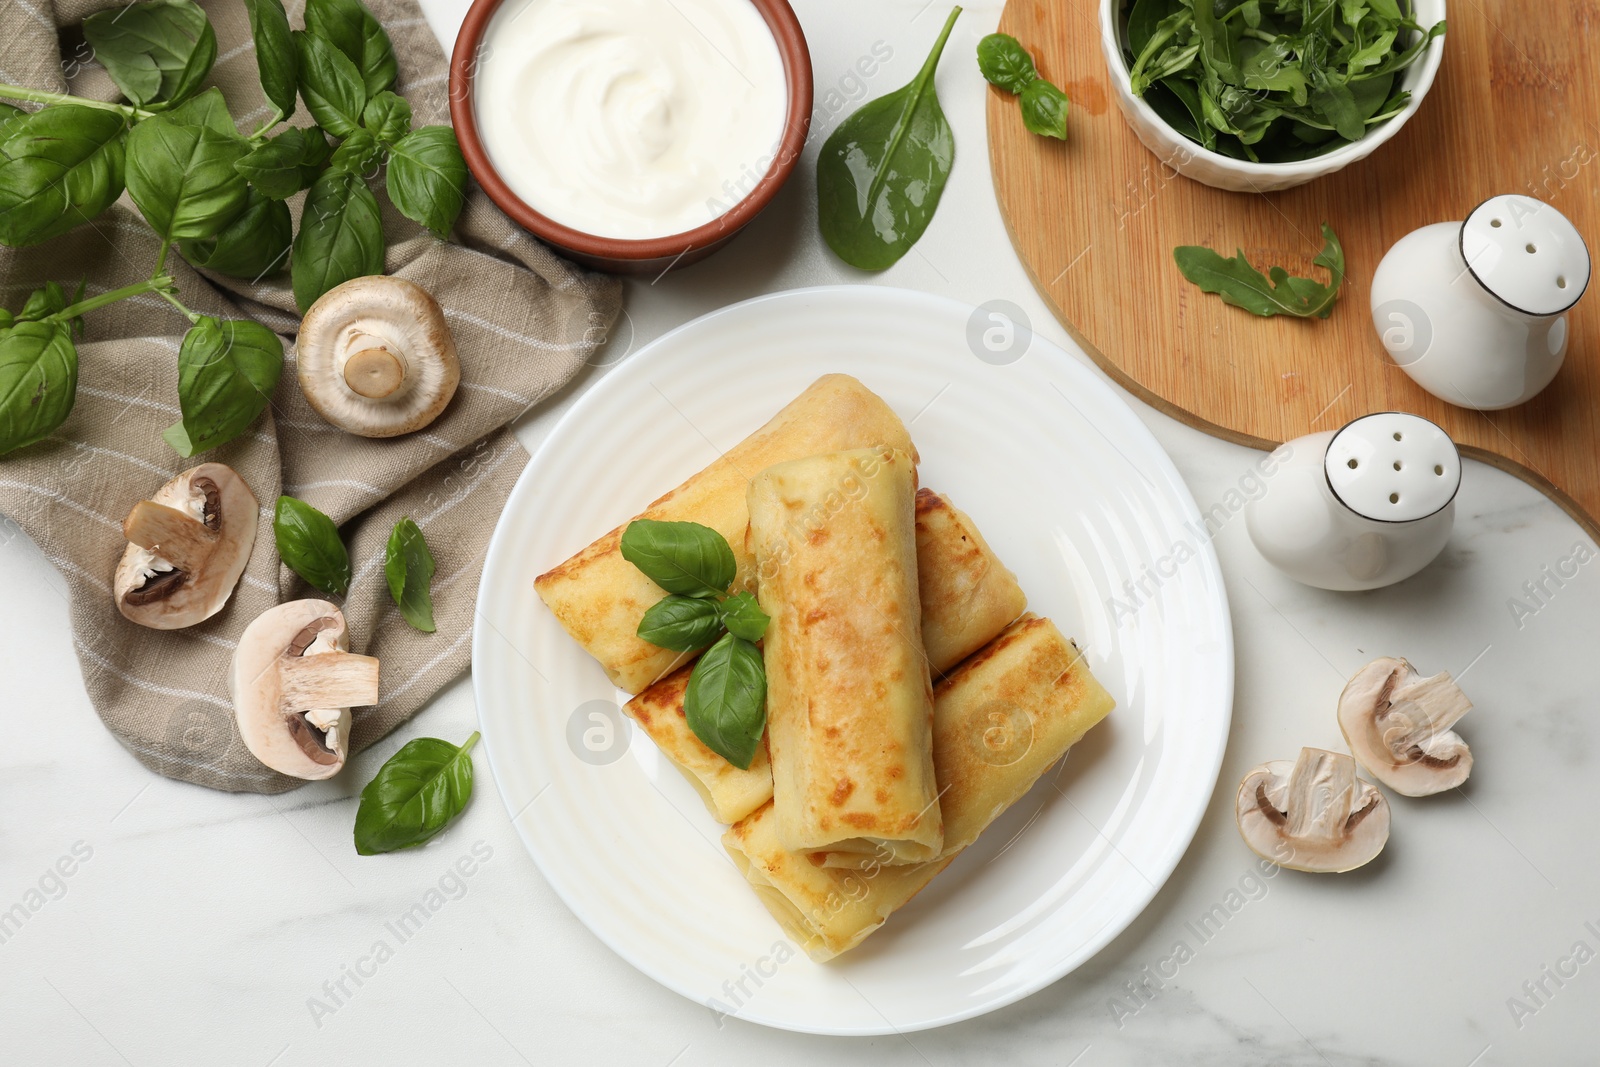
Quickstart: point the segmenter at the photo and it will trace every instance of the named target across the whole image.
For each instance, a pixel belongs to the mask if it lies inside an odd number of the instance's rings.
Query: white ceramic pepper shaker
[[[1503,194],[1485,201],[1463,221],[1424,226],[1398,241],[1379,264],[1371,286],[1371,313],[1383,344],[1396,363],[1425,390],[1456,406],[1484,410],[1504,409],[1528,401],[1548,385],[1562,366],[1569,340],[1566,313],[1585,292],[1591,272],[1590,254],[1575,226],[1555,208],[1529,197]]]
[[[1437,556],[1449,539],[1462,472],[1460,456],[1449,436],[1437,425],[1416,415],[1393,412],[1367,415],[1336,431],[1311,434],[1289,443],[1288,457],[1269,481],[1266,492],[1248,505],[1245,518],[1252,541],[1267,560],[1299,582],[1341,592],[1373,589],[1396,583],[1417,573]]]

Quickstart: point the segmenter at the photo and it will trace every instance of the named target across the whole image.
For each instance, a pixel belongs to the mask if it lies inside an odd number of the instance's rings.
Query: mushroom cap
[[[1338,723],[1354,756],[1369,773],[1399,794],[1415,797],[1431,795],[1460,785],[1469,777],[1474,759],[1466,742],[1450,728],[1473,706],[1447,672],[1424,679],[1407,660],[1385,656],[1365,666],[1349,681],[1338,702]]]
[[[297,375],[307,402],[329,423],[356,435],[380,439],[423,429],[440,415],[457,390],[461,373],[456,348],[439,305],[425,289],[400,277],[377,275],[354,278],[328,291],[313,304],[303,319],[297,341]]]
[[[1242,837],[1254,852],[1280,867],[1314,873],[1345,872],[1366,864],[1382,851],[1390,832],[1390,810],[1386,799],[1375,786],[1356,777],[1356,762],[1348,755],[1305,747],[1296,761],[1270,761],[1250,771],[1241,783],[1236,800],[1236,819]]]
[[[244,571],[252,551],[259,518],[259,502],[242,478],[231,467],[218,463],[205,463],[174,476],[148,499],[185,513],[203,524],[217,536],[203,565],[192,572],[178,568],[157,553],[129,542],[113,575],[113,593],[119,610],[128,620],[153,629],[168,630],[192,626],[216,614],[226,603]]]
[[[296,685],[285,666],[287,661],[331,655],[372,663],[372,697],[376,697],[376,661],[348,654],[348,628],[342,612],[331,602],[308,599],[287,602],[263,612],[242,633],[227,679],[240,733],[251,753],[269,768],[298,778],[316,780],[331,777],[343,767],[347,756],[351,719],[349,708],[298,707]]]

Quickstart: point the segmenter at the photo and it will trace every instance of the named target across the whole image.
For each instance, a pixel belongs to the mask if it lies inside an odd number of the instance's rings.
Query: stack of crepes
[[[624,708],[694,786],[715,818],[729,826],[722,840],[736,865],[789,936],[820,962],[858,945],[945,867],[1114,706],[1075,648],[1049,620],[1025,612],[1027,598],[966,515],[940,494],[917,486],[918,454],[903,423],[883,400],[849,375],[821,377],[763,427],[636,518],[702,523],[726,536],[738,562],[737,586],[754,591],[770,620],[762,647],[768,686],[766,743],[743,770],[704,746],[687,724],[683,703],[694,656],[658,648],[635,635],[640,618],[665,593],[620,555],[623,524],[537,580],[538,593],[570,633],[633,698]]]

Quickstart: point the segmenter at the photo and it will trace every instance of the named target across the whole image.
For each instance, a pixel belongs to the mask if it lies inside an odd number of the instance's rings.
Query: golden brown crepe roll
[[[1024,611],[1027,601],[1013,573],[997,559],[969,517],[952,505],[948,498],[923,487],[916,494],[916,530],[923,639],[933,673],[938,676],[981,647]]]
[[[992,640],[1025,609],[1025,599],[1012,574],[994,555],[969,518],[942,495],[927,489],[918,489],[916,524],[917,559],[924,645],[934,677],[940,677],[971,652]],[[765,749],[759,750],[749,770],[740,770],[707,748],[690,730],[683,712],[683,696],[692,666],[684,666],[634,698],[624,708],[697,789],[713,817],[724,823],[736,822],[772,798],[771,772]]]
[[[934,750],[946,830],[946,852],[939,859],[919,865],[870,867],[859,870],[816,865],[813,857],[782,848],[771,803],[726,831],[722,843],[786,933],[814,959],[823,962],[857,945],[930,881],[1007,808],[1026,793],[1045,770],[1112,709],[1114,701],[1093,676],[1076,649],[1050,621],[1027,615],[959,668],[936,689]]]
[[[724,824],[738,821],[772,798],[772,774],[765,744],[758,746],[748,769],[739,768],[704,745],[687,724],[684,707],[685,692],[692,669],[686,665],[626,703],[624,711],[652,738],[667,759],[674,764],[700,795],[713,817]]]
[[[915,465],[907,452],[884,449],[862,449],[814,456],[769,467],[751,481],[749,496],[750,539],[757,565],[759,603],[770,619],[763,646],[768,690],[768,747],[772,765],[778,836],[787,848],[804,852],[826,851],[861,862],[916,863],[938,856],[944,840],[932,756],[932,690],[921,635],[914,519]]]
[[[884,401],[851,376],[833,374],[819,379],[761,428],[636,517],[668,521],[695,521],[716,530],[729,540],[740,568],[737,584],[751,589],[752,564],[746,545],[748,483],[755,474],[773,464],[820,453],[883,445],[917,456],[903,423]],[[626,522],[535,580],[536,590],[570,635],[600,662],[612,682],[629,693],[638,693],[690,656],[661,649],[638,638],[635,631],[644,612],[666,594],[621,556],[619,544]]]

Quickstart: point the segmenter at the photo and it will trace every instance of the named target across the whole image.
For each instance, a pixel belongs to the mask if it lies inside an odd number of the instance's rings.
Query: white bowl
[[[1132,94],[1130,72],[1123,53],[1122,10],[1130,0],[1100,0],[1101,43],[1119,108],[1142,143],[1168,166],[1187,177],[1218,189],[1245,192],[1272,192],[1297,186],[1337,171],[1367,156],[1395,135],[1420,106],[1438,71],[1447,33],[1431,42],[1421,57],[1403,72],[1401,87],[1413,94],[1403,110],[1353,143],[1307,160],[1288,163],[1255,163],[1212,152],[1171,127],[1144,99]],[[1421,26],[1431,26],[1445,18],[1445,0],[1413,0],[1414,17]]]

